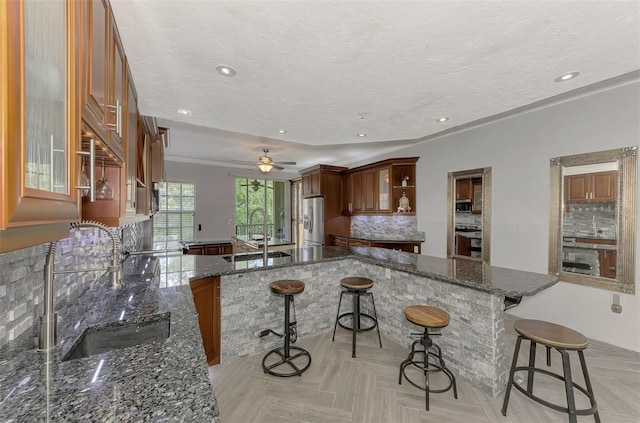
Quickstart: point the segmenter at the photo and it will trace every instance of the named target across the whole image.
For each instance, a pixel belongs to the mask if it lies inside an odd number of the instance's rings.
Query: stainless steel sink
[[[261,260],[263,257],[263,253],[252,253],[250,254],[236,254],[235,257],[230,255],[228,256],[223,256],[224,259],[229,262],[233,261],[237,262],[242,261],[257,260]],[[290,257],[291,254],[284,252],[280,251],[268,252],[268,258]]]
[[[107,324],[88,327],[80,336],[61,361],[65,361],[87,357],[97,354],[142,344],[164,341],[170,335],[170,312],[145,317],[134,322],[124,322],[120,321]]]

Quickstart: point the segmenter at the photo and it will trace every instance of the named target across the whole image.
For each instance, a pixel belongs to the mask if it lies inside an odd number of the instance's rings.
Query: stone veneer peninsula
[[[281,340],[274,337],[257,337],[259,332],[267,328],[279,329],[282,323],[282,299],[269,291],[269,283],[277,279],[297,279],[306,282],[305,292],[296,298],[298,336],[302,338],[332,331],[338,304],[340,278],[348,276],[364,276],[376,281],[373,289],[381,332],[391,340],[409,346],[408,337],[416,329],[404,318],[403,311],[407,305],[425,304],[444,309],[452,316],[449,326],[443,329],[438,342],[443,349],[448,365],[457,376],[474,386],[497,397],[504,390],[508,369],[505,353],[503,314],[505,296],[530,296],[557,283],[557,277],[491,266],[467,259],[445,259],[376,248],[356,247],[318,247],[289,250],[291,257],[270,258],[267,267],[262,266],[261,260],[228,263],[220,257],[192,256],[191,281],[213,276],[221,277],[221,363],[228,363],[244,356],[266,352],[280,344]]]

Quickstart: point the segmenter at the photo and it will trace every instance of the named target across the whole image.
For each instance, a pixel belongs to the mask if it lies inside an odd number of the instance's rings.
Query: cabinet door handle
[[[76,189],[85,189],[89,188],[90,195],[89,200],[91,202],[96,202],[95,181],[95,140],[92,136],[89,140],[89,152],[81,151],[76,151],[76,154],[83,156],[89,156],[89,187],[81,186],[76,186]]]

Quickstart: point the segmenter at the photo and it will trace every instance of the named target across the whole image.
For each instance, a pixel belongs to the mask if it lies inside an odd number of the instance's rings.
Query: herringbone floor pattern
[[[568,415],[545,408],[513,389],[506,418],[500,413],[503,397],[494,398],[458,380],[458,400],[454,399],[451,391],[431,395],[430,411],[426,411],[424,392],[403,381],[402,385],[398,385],[398,365],[407,356],[410,339],[402,346],[383,338],[383,349],[379,348],[375,331],[359,334],[357,341],[357,358],[351,358],[351,333],[339,328],[335,342],[331,342],[331,334],[320,335],[295,343],[311,352],[313,362],[310,368],[300,377],[282,378],[266,375],[261,368],[262,355],[248,357],[229,364],[210,367],[210,376],[219,404],[222,423],[291,423],[295,422],[326,423],[358,422],[369,423],[417,423],[421,422],[456,423],[504,422],[509,423],[539,423],[568,422]],[[640,423],[640,354],[592,340],[585,355],[603,423]],[[534,392],[553,402],[566,404],[563,382],[544,375],[536,375]],[[508,316],[505,322],[508,354],[511,358],[516,337],[513,327],[513,318]],[[571,361],[575,382],[583,384],[577,354],[572,353]],[[561,372],[560,355],[552,350],[552,371]],[[528,342],[523,342],[519,363],[526,363],[528,355]],[[537,363],[545,363],[545,349],[538,347]],[[578,407],[586,408],[588,400],[578,393],[577,398]],[[578,422],[594,422],[593,416],[578,416]]]

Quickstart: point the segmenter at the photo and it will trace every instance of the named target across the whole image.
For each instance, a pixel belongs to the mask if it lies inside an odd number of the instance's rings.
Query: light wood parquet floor
[[[351,358],[351,332],[338,328],[335,342],[331,342],[331,333],[300,340],[295,344],[308,350],[312,356],[312,366],[300,377],[279,378],[264,373],[261,366],[262,355],[250,356],[229,364],[210,367],[209,374],[219,404],[222,423],[290,423],[297,422],[320,423],[418,423],[422,422],[459,423],[503,422],[508,423],[541,423],[568,422],[567,415],[547,408],[532,401],[513,388],[506,418],[501,414],[502,396],[495,399],[458,379],[458,400],[454,399],[452,391],[431,395],[430,411],[426,411],[424,392],[405,382],[398,384],[399,363],[406,358],[411,341],[408,337],[406,345],[399,345],[382,337],[383,349],[379,348],[375,331],[359,334],[357,341],[357,358]],[[592,340],[585,354],[602,422],[607,423],[640,423],[640,354]],[[533,392],[549,400],[566,405],[563,382],[537,373]],[[513,327],[514,318],[507,315],[505,322],[508,355],[510,364],[516,337]],[[571,353],[571,359],[574,381],[583,385],[577,354]],[[561,373],[561,356],[552,350],[552,371]],[[528,342],[523,342],[519,363],[526,363],[528,355]],[[542,365],[546,360],[545,349],[538,346],[536,361]],[[582,394],[576,393],[578,408],[587,408],[588,401]],[[594,422],[593,416],[578,416],[578,422]],[[431,377],[433,386],[444,381],[435,374]]]

